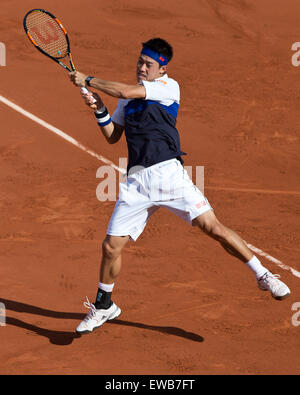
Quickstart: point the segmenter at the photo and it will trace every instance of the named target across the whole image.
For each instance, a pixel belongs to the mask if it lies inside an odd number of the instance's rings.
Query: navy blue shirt
[[[116,110],[112,117],[113,121],[125,127],[125,132],[128,148],[128,164],[127,171],[136,166],[148,167],[172,158],[176,158],[183,163],[181,156],[186,154],[180,150],[180,140],[178,131],[176,128],[176,120],[179,107],[180,93],[178,83],[164,74],[164,76],[152,82],[147,81],[143,81],[146,91],[146,95],[145,99],[136,99],[128,100],[120,99]]]

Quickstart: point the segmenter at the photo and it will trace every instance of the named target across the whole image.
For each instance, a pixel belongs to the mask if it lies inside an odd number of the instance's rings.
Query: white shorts
[[[149,218],[161,207],[165,207],[186,221],[191,224],[194,219],[205,212],[212,209],[209,203],[199,189],[195,186],[180,162],[176,159],[171,159],[141,170],[127,177],[126,182],[120,183],[119,196],[107,229],[107,234],[115,236],[130,236],[133,241],[136,241],[144,229]]]

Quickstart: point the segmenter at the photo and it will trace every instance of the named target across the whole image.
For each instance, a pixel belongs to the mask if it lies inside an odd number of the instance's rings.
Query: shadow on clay
[[[6,324],[22,328],[30,331],[38,335],[43,336],[49,339],[50,343],[58,345],[68,345],[72,343],[74,339],[78,339],[82,336],[75,332],[48,330],[12,317],[7,316],[6,319]],[[28,313],[38,315],[60,319],[72,319],[81,321],[86,315],[81,313],[63,312],[59,312],[38,307],[27,304],[6,299],[0,297],[0,302],[4,303],[6,310],[11,310],[11,311]],[[203,342],[204,338],[201,336],[192,332],[188,332],[178,327],[174,327],[156,326],[116,319],[105,324],[129,326],[146,330],[156,331],[161,333],[180,337],[197,342]]]

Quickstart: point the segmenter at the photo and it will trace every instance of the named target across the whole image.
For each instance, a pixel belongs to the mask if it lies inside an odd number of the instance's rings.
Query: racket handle
[[[87,88],[83,87],[80,88],[82,94],[86,94],[91,93]],[[93,103],[96,103],[96,99],[93,98]]]
[[[87,88],[83,87],[80,88],[80,89],[83,94],[88,94],[89,92],[89,90]]]

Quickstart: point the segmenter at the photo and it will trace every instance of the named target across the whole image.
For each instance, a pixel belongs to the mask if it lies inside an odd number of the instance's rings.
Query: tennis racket
[[[40,52],[56,62],[66,70],[69,72],[76,71],[71,55],[69,38],[66,30],[61,21],[48,11],[41,9],[32,9],[26,13],[23,21],[23,25],[28,38],[31,42]],[[81,91],[86,94],[90,92],[85,87],[81,87]],[[66,64],[68,61],[69,65]]]

